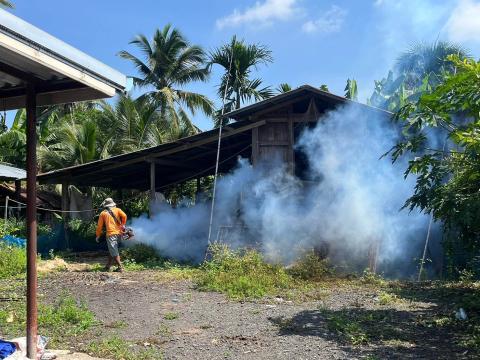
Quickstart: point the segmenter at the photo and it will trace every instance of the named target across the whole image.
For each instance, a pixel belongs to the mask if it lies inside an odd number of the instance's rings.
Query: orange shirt
[[[96,231],[96,236],[99,237],[102,232],[104,224],[106,228],[106,233],[107,237],[110,236],[120,234],[122,233],[122,226],[126,225],[127,218],[126,214],[120,209],[112,206],[111,210],[116,217],[122,224],[118,224],[115,220],[109,213],[106,209],[100,214]]]

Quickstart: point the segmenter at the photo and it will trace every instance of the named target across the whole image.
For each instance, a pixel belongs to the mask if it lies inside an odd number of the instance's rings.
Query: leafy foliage
[[[456,55],[461,59],[469,59],[468,52],[459,45],[442,41],[439,41],[432,44],[421,43],[415,44],[405,52],[400,55],[397,61],[395,71],[390,71],[387,77],[381,80],[375,82],[374,94],[366,101],[371,105],[395,112],[408,103],[417,101],[421,94],[432,91],[442,80],[444,76],[455,72],[455,66],[447,59],[449,55]]]
[[[432,213],[435,218],[442,221],[448,229],[457,231],[459,239],[471,250],[478,249],[480,236],[480,157],[480,62],[468,59],[462,60],[458,55],[451,55],[447,58],[457,68],[457,73],[452,75],[445,74],[441,84],[432,91],[421,96],[417,102],[407,104],[398,111],[395,118],[403,124],[404,140],[397,144],[391,152],[394,161],[404,154],[411,154],[415,157],[410,162],[405,174],[412,174],[416,176],[416,185],[414,193],[407,201],[405,206],[411,209],[418,208],[427,213]]]
[[[292,90],[292,88],[290,84],[286,83],[281,83],[276,89],[276,90],[279,94],[287,92]]]
[[[26,248],[8,245],[0,240],[0,279],[20,275],[26,272]]]
[[[351,100],[357,101],[358,99],[358,89],[356,80],[352,79],[348,79],[347,82],[345,89],[345,97]]]
[[[222,245],[213,245],[210,250],[212,255],[212,259],[204,263],[198,277],[197,282],[200,289],[217,291],[226,293],[229,297],[238,299],[251,298],[260,298],[268,294],[274,294],[280,290],[288,288],[293,280],[281,265],[268,264],[264,260],[262,256],[259,252],[252,250],[245,250],[233,251]]]

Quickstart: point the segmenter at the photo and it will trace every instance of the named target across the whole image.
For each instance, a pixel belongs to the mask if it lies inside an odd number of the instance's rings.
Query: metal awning
[[[26,176],[26,172],[25,170],[6,165],[2,164],[0,164],[0,181],[10,181],[24,179]]]
[[[0,110],[8,110],[20,108],[26,108],[26,142],[27,146],[26,167],[27,199],[26,219],[27,231],[27,315],[26,323],[27,333],[27,358],[36,358],[37,346],[37,274],[36,263],[37,251],[36,186],[37,174],[36,153],[36,106],[41,106],[111,97],[125,90],[126,82],[125,76],[74,48],[4,10],[0,9]]]
[[[126,77],[117,71],[19,18],[0,8],[0,110],[9,110],[25,107],[25,100],[26,84],[31,83],[35,84],[37,96],[37,105],[40,106],[96,99],[114,96],[118,92],[124,91],[126,86]]]

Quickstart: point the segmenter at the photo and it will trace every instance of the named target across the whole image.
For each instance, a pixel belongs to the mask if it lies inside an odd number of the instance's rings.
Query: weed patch
[[[50,343],[52,347],[60,345],[68,345],[68,339],[76,337],[86,332],[98,323],[93,313],[88,309],[84,303],[78,302],[69,295],[62,295],[54,305],[39,304],[38,311],[38,315],[39,333],[50,338]],[[9,301],[0,308],[0,328],[3,336],[14,337],[20,336],[24,333],[26,316],[25,309],[25,300],[23,296]],[[16,289],[11,286],[9,290],[12,295],[18,295],[17,291],[20,287]]]
[[[24,247],[12,246],[0,241],[0,278],[8,278],[14,276],[20,275],[25,273],[26,269],[26,251]]]
[[[163,359],[163,355],[159,349],[155,346],[146,347],[142,345],[139,345],[133,342],[124,340],[116,336],[113,336],[106,339],[91,342],[86,348],[86,351],[93,356],[112,359],[133,360],[158,360]]]
[[[400,298],[395,294],[390,293],[381,291],[378,297],[378,303],[381,305],[389,305],[397,303],[400,301]]]
[[[179,314],[174,312],[167,312],[169,313],[164,314],[163,318],[166,320],[174,320],[178,318],[179,316]]]
[[[236,299],[259,298],[269,294],[273,295],[292,286],[294,281],[292,278],[281,265],[266,263],[259,252],[252,250],[246,250],[232,251],[223,246],[215,246],[211,248],[212,259],[204,263],[196,279],[197,285],[200,290],[204,290],[215,291],[225,293],[231,298]]]

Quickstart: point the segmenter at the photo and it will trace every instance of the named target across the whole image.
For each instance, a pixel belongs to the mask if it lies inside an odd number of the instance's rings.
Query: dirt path
[[[45,300],[55,299],[60,293],[66,291],[79,299],[84,299],[105,327],[98,336],[105,337],[115,334],[125,339],[139,343],[160,345],[167,359],[380,359],[450,359],[475,358],[467,352],[454,346],[450,335],[441,329],[418,326],[418,319],[436,309],[434,304],[418,302],[401,302],[389,307],[378,305],[378,291],[370,288],[354,288],[346,286],[328,290],[326,297],[320,301],[296,304],[282,299],[271,299],[259,302],[240,302],[230,301],[221,294],[197,291],[189,281],[161,282],[158,273],[153,271],[119,273],[69,272],[53,274],[41,280],[39,289]],[[353,345],[331,327],[331,322],[349,321],[351,317],[378,321],[381,341],[370,342],[366,345]]]

